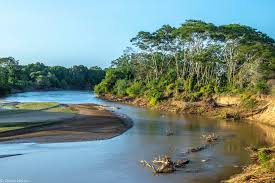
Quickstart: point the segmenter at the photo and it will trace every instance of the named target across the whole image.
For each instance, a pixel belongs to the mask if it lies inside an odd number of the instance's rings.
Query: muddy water
[[[122,135],[109,140],[101,141],[70,143],[40,144],[0,144],[0,155],[11,154],[23,154],[23,155],[4,158],[0,159],[0,179],[15,180],[17,179],[37,183],[72,183],[79,182],[84,183],[88,182],[103,183],[112,182],[133,183],[148,182],[165,183],[169,182],[176,183],[190,183],[195,182],[208,183],[219,182],[227,178],[232,175],[241,171],[241,167],[249,163],[249,158],[247,153],[244,148],[250,145],[257,146],[264,146],[268,144],[265,132],[260,128],[248,123],[236,122],[217,121],[212,119],[206,119],[196,116],[182,116],[174,114],[164,113],[154,111],[116,103],[110,103],[96,98],[95,95],[89,92],[77,91],[55,91],[51,92],[31,92],[12,95],[5,100],[25,102],[28,101],[52,101],[64,103],[93,103],[121,107],[116,112],[128,115],[134,121],[134,127]],[[191,154],[186,157],[192,161],[186,168],[169,175],[158,175],[154,176],[149,170],[140,166],[139,161],[140,159],[150,160],[154,157],[160,154],[170,154],[174,159],[186,158],[183,154],[187,149],[201,145],[203,142],[201,135],[211,133],[215,133],[222,137],[219,141],[203,151]],[[174,136],[165,136],[166,129],[176,132]],[[203,163],[202,160],[208,160]]]

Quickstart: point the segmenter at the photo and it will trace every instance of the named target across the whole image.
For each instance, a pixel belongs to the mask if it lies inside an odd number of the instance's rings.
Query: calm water
[[[241,167],[249,163],[248,153],[243,149],[248,145],[261,146],[266,145],[264,132],[251,124],[245,123],[218,121],[192,116],[182,116],[174,114],[162,113],[154,111],[121,104],[108,102],[96,98],[93,93],[82,91],[54,91],[50,92],[31,92],[11,95],[5,100],[25,102],[36,101],[53,101],[63,103],[92,103],[116,106],[121,108],[116,112],[128,115],[134,122],[134,127],[122,135],[113,139],[102,141],[81,142],[71,143],[39,144],[0,144],[0,155],[4,154],[23,153],[25,155],[0,159],[0,180],[8,179],[11,180],[19,179],[36,183],[103,183],[107,182],[136,183],[144,182],[153,183],[165,183],[169,182],[176,183],[185,183],[199,182],[206,183],[219,182],[233,174],[241,171]],[[141,167],[138,161],[143,159],[150,160],[154,157],[160,154],[170,154],[175,158],[179,158],[183,157],[181,153],[192,147],[196,147],[202,144],[201,135],[213,132],[223,137],[225,137],[212,146],[200,152],[191,154],[187,157],[192,161],[186,168],[169,175],[159,175],[155,176],[146,168]],[[176,136],[165,136],[166,128],[176,132]],[[206,162],[201,162],[201,160],[209,160]]]

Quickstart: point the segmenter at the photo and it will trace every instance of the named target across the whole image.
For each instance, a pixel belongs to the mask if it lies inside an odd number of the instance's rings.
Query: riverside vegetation
[[[207,23],[196,20],[189,20],[177,28],[166,25],[152,33],[141,31],[131,41],[135,47],[130,49],[129,47],[122,56],[112,62],[112,67],[108,69],[105,78],[100,84],[96,86],[95,91],[99,94],[111,93],[121,97],[126,96],[135,97],[144,96],[148,98],[151,105],[153,105],[168,97],[173,97],[190,101],[198,101],[204,96],[214,93],[227,93],[238,94],[247,91],[255,93],[271,94],[274,90],[275,66],[275,57],[274,40],[266,35],[250,27],[236,24],[217,26],[211,23]]]
[[[165,25],[153,32],[140,31],[131,41],[133,44],[133,48],[127,48],[123,55],[112,62],[112,66],[107,70],[106,75],[102,82],[95,87],[95,92],[102,97],[108,98],[114,100],[127,101],[145,106],[157,106],[158,108],[170,110],[173,106],[170,101],[180,101],[189,102],[187,108],[187,113],[197,113],[210,112],[205,106],[197,105],[197,102],[205,101],[215,107],[215,101],[210,99],[216,95],[241,95],[241,101],[242,107],[248,111],[254,110],[260,102],[256,100],[255,94],[274,95],[275,91],[275,41],[267,35],[250,27],[237,24],[233,24],[217,26],[211,23],[207,23],[199,20],[188,20],[183,24],[176,28],[169,25]],[[233,113],[228,114],[225,112],[224,116],[229,118],[238,119],[240,115]],[[247,115],[245,112],[243,116]]]
[[[236,24],[222,25],[218,26],[198,20],[188,20],[179,27],[173,27],[168,24],[153,32],[140,31],[131,41],[134,47],[128,47],[122,56],[112,62],[112,66],[106,70],[106,75],[102,82],[95,87],[95,92],[102,98],[165,110],[183,113],[192,113],[237,120],[243,118],[256,119],[275,127],[275,102],[274,98],[275,90],[275,41],[267,35],[248,26]],[[227,181],[230,182],[274,182],[274,149],[271,151],[259,150],[259,164],[251,165],[241,174]],[[222,101],[227,97],[227,102]],[[145,162],[149,167],[153,166]]]
[[[46,66],[42,63],[37,62],[37,63],[25,65],[20,65],[19,62],[12,57],[5,58],[0,58],[0,96],[14,92],[36,90],[64,89],[89,89],[100,82],[104,77],[105,71],[98,67],[94,67],[88,68],[82,65],[74,66],[70,68],[66,68],[61,66]]]
[[[58,66],[49,67],[41,63],[25,65],[19,65],[18,61],[11,57],[0,59],[0,96],[13,92],[30,90],[69,89],[86,89],[92,87],[99,96],[112,100],[132,103],[142,106],[154,107],[163,110],[200,114],[208,114],[235,120],[246,118],[260,114],[264,111],[268,113],[260,119],[267,119],[269,125],[275,125],[275,103],[273,95],[275,94],[275,41],[267,35],[250,27],[237,24],[222,25],[218,26],[198,20],[188,20],[179,27],[173,27],[168,24],[153,32],[140,31],[132,40],[133,48],[128,47],[120,57],[112,62],[112,66],[104,71],[98,67],[88,68],[82,65],[69,68]],[[237,177],[233,178],[233,182],[250,182],[256,180],[273,181],[274,177],[268,175],[274,175],[274,148],[257,150],[258,156],[257,163],[251,168],[247,168],[244,173]],[[18,104],[19,109],[39,109],[46,106],[55,107],[56,103],[38,104]],[[60,106],[49,110],[75,113],[69,108]],[[170,167],[175,165],[169,157],[158,158]],[[11,126],[4,124],[2,131],[9,131]],[[221,97],[230,96],[224,106]],[[192,151],[202,150],[206,146],[200,146]],[[20,126],[12,126],[16,129],[26,127],[20,123]],[[79,106],[84,112],[87,106]],[[174,135],[169,130],[166,135]],[[88,121],[79,121],[86,125]],[[237,101],[233,98],[237,96]],[[264,179],[266,174],[268,178]],[[249,176],[241,176],[245,174]]]

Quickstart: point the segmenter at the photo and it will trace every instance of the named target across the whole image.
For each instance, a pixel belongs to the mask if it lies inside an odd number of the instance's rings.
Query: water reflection
[[[116,112],[126,114],[132,118],[134,122],[134,127],[121,136],[105,141],[84,142],[76,143],[46,144],[1,144],[0,147],[1,152],[9,153],[13,152],[20,153],[26,153],[25,155],[6,159],[0,159],[0,178],[9,178],[20,177],[40,183],[46,182],[57,183],[64,182],[68,183],[73,182],[109,182],[113,181],[122,182],[156,182],[158,183],[171,182],[175,183],[180,182],[202,182],[206,183],[219,182],[233,174],[239,172],[243,166],[249,163],[249,157],[244,148],[250,145],[255,146],[263,146],[268,144],[267,137],[271,137],[263,129],[252,124],[239,122],[228,122],[220,120],[206,119],[199,116],[184,116],[168,113],[162,113],[154,111],[116,103],[112,103],[97,99],[94,95],[89,92],[77,91],[57,91],[53,92],[32,92],[12,95],[6,100],[19,101],[54,101],[64,103],[94,103],[113,106],[117,106],[121,108]],[[151,172],[139,165],[138,161],[142,159],[150,160],[154,157],[160,154],[170,154],[175,158],[184,158],[183,152],[190,148],[199,146],[203,143],[202,134],[215,133],[222,137],[217,143],[202,151],[188,155],[191,162],[186,169],[179,171],[172,175],[165,175],[153,176]],[[176,134],[173,136],[166,136],[167,129],[172,130]],[[202,160],[207,160],[207,162],[202,162]],[[36,165],[40,165],[39,170]]]

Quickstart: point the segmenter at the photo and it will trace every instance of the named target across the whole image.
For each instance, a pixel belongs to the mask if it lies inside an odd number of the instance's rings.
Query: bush
[[[210,84],[207,85],[203,87],[201,87],[199,92],[204,96],[207,96],[213,93],[214,93],[214,87]]]
[[[102,82],[94,87],[94,89],[95,93],[99,94],[103,94],[108,92],[108,86],[106,82],[104,81],[102,81]]]
[[[162,92],[156,90],[151,93],[150,94],[150,100],[149,101],[150,105],[154,105],[153,106],[157,104],[157,102],[159,102],[162,96]]]
[[[166,87],[166,91],[168,95],[170,95],[174,93],[175,91],[176,85],[173,83],[172,83],[167,86]]]
[[[132,97],[136,97],[140,95],[142,92],[142,87],[143,87],[141,83],[139,82],[133,82],[135,83],[131,84],[131,86],[126,89],[126,93],[130,96]]]
[[[248,94],[245,94],[241,95],[241,105],[247,109],[254,109],[257,105],[258,102],[257,102],[256,98]]]
[[[127,80],[117,80],[115,84],[114,89],[113,88],[114,94],[115,94],[120,97],[127,95],[126,88],[127,90],[128,84]]]
[[[191,76],[190,78],[184,81],[184,91],[188,92],[192,92],[193,88],[195,84],[194,85],[194,80]]]
[[[272,159],[272,150],[270,150],[267,148],[263,148],[259,150],[258,155],[258,160],[262,166],[263,167],[269,170],[275,171],[274,170],[274,162],[269,161]]]
[[[195,102],[200,100],[203,95],[201,92],[196,92],[189,94],[188,99],[189,102]]]
[[[260,81],[255,85],[255,89],[257,93],[264,94],[268,94],[269,90],[269,88],[266,82],[264,81]]]
[[[185,87],[185,83],[183,79],[177,79],[175,83],[176,94],[177,93],[178,94],[184,91]]]

